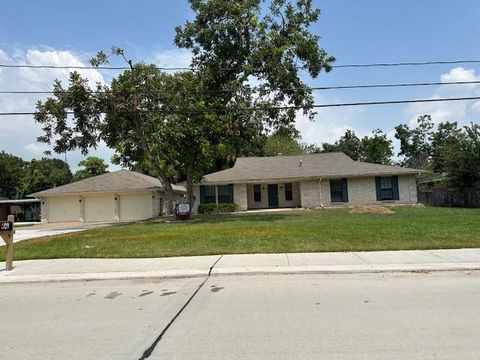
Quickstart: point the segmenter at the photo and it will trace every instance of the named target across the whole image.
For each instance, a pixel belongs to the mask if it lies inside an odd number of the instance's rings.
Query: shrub
[[[235,205],[232,203],[227,203],[215,204],[212,203],[208,204],[200,204],[198,207],[198,213],[201,214],[217,214],[233,212],[235,209]]]

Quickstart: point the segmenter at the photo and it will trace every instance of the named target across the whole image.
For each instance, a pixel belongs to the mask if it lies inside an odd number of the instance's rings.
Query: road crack
[[[213,269],[223,256],[222,254],[213,264],[209,269],[208,275],[193,293],[170,321],[165,327],[154,341],[143,353],[139,360],[144,360],[150,357],[157,346],[162,339],[165,334],[168,330],[173,324],[180,315],[187,307],[193,299],[201,289],[211,276]]]

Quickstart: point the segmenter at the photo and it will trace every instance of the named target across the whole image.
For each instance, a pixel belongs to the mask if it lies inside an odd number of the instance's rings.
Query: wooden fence
[[[454,207],[480,207],[480,189],[468,189],[464,191],[461,191],[457,189],[431,189],[427,190],[418,190],[418,200],[419,202],[429,206]]]

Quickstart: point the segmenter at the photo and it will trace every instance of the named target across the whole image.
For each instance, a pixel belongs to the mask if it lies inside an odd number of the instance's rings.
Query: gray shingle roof
[[[91,192],[121,191],[142,190],[160,190],[163,188],[159,180],[153,177],[136,172],[123,169],[121,170],[105,174],[89,178],[68,184],[31,194],[30,196],[40,197],[47,196],[84,193]],[[179,192],[185,192],[185,188],[181,186],[172,185],[174,191]]]
[[[253,157],[246,157],[238,158],[233,168],[206,175],[202,180],[202,183],[234,183],[288,179],[321,178],[335,178],[342,177],[390,175],[411,174],[417,174],[423,170],[367,163],[353,160],[343,153],[339,152],[327,153],[305,155],[291,156]]]

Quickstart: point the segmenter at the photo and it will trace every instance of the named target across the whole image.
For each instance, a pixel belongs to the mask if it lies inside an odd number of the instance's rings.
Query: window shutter
[[[377,201],[381,201],[382,200],[381,189],[381,179],[380,177],[376,177],[375,179],[376,187],[376,195]]]
[[[399,191],[398,180],[398,176],[393,176],[392,179],[393,195],[393,199],[395,200],[399,200]]]
[[[228,186],[229,202],[230,203],[234,203],[234,191],[233,184],[229,184]]]
[[[204,185],[200,185],[200,204],[205,204],[205,187]]]
[[[347,179],[345,178],[343,179],[342,180],[342,194],[343,202],[348,202],[348,190]]]

